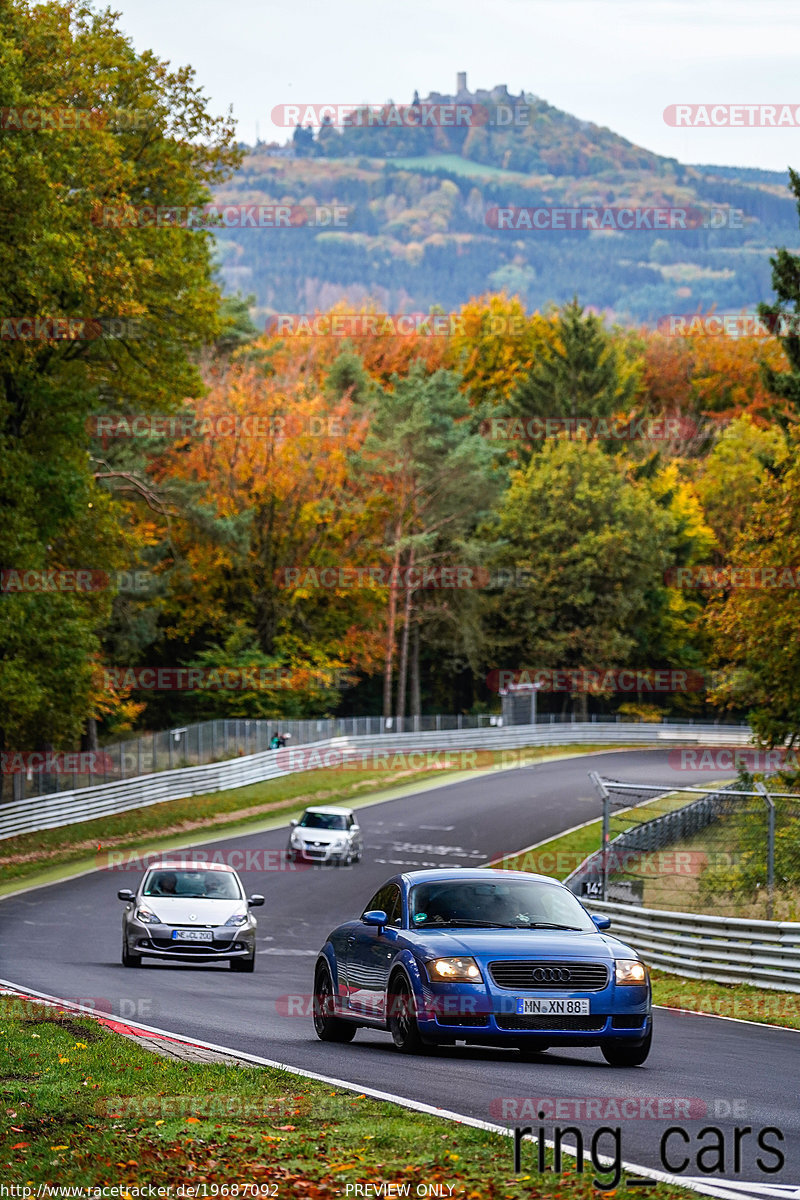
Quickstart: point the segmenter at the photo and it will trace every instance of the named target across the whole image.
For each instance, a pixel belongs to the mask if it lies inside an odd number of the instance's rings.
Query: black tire
[[[127,968],[137,968],[141,967],[142,961],[142,956],[128,953],[126,938],[123,938],[121,959],[122,965]]]
[[[425,1051],[426,1046],[420,1034],[416,1016],[413,993],[405,975],[398,973],[390,981],[387,998],[388,1010],[388,1024],[395,1046],[402,1054],[418,1054]]]
[[[356,1032],[356,1025],[333,1015],[333,986],[329,968],[324,964],[320,964],[317,968],[315,975],[313,1006],[313,1018],[315,1030],[319,1039],[323,1041],[342,1043],[352,1042]]]
[[[253,973],[255,966],[255,953],[247,958],[233,958],[229,960],[229,966],[231,970],[241,973]]]
[[[650,1030],[642,1041],[635,1044],[607,1042],[601,1044],[601,1050],[604,1057],[611,1066],[624,1068],[640,1066],[645,1062],[650,1052],[652,1040],[652,1024]]]

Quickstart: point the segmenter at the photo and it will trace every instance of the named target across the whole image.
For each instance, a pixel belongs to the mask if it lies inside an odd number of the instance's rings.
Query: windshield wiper
[[[515,926],[503,923],[473,919],[464,918],[462,919],[451,919],[439,922],[432,922],[421,928],[440,928],[451,926],[486,927],[499,928],[515,928]]]
[[[581,931],[579,927],[575,927],[567,925],[547,922],[531,922],[527,924],[516,924],[513,928],[535,928],[552,929],[574,931]]]

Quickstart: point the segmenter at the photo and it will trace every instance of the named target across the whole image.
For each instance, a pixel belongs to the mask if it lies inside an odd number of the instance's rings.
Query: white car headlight
[[[347,839],[342,837],[333,840],[331,844],[331,849],[336,850],[340,850],[346,848],[347,844]]]
[[[140,906],[137,910],[136,915],[137,919],[144,923],[151,924],[160,924],[162,923],[156,914],[151,910]]]
[[[303,842],[302,836],[298,830],[293,830],[290,836],[290,844],[293,846],[298,847],[302,846]]]
[[[234,914],[226,920],[225,925],[228,926],[240,926],[246,923],[248,916],[247,912],[239,912]]]
[[[483,982],[483,977],[477,964],[473,957],[448,957],[429,961],[426,965],[432,980],[441,981],[464,982]]]
[[[647,969],[644,963],[639,960],[627,959],[623,959],[615,961],[615,984],[634,985],[643,985],[648,981]]]

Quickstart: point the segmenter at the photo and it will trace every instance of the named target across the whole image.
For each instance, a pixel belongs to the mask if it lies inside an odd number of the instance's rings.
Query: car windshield
[[[314,812],[306,812],[303,816],[299,823],[300,827],[328,830],[345,830],[347,827],[347,819],[343,815]]]
[[[435,926],[474,926],[510,928],[557,928],[596,932],[596,928],[590,917],[571,893],[559,885],[524,879],[510,879],[502,881],[453,880],[419,883],[411,889],[409,903],[410,924],[413,929]]]
[[[240,899],[242,895],[234,873],[226,871],[207,871],[159,869],[151,872],[146,879],[142,895],[150,897],[169,897],[199,899],[218,899],[233,900]]]

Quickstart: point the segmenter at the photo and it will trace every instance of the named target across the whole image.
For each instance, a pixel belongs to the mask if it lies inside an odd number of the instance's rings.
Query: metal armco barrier
[[[771,921],[703,915],[637,908],[615,902],[589,901],[591,910],[611,918],[613,935],[631,944],[648,964],[670,973],[690,978],[714,980],[718,982],[751,984],[762,988],[800,993],[800,923]]]
[[[284,751],[268,750],[240,758],[140,776],[111,783],[17,801],[0,806],[0,838],[66,825],[136,808],[242,786],[326,766],[325,753],[372,749],[387,753],[422,751],[517,750],[526,747],[575,744],[614,744],[653,745],[658,743],[736,746],[751,744],[752,732],[748,726],[598,722],[382,734],[333,738]],[[514,766],[511,757],[504,765]]]
[[[609,841],[605,857],[601,847],[586,859],[562,881],[577,896],[603,896],[603,888],[607,886],[607,873],[613,870],[615,864],[624,863],[626,856],[637,851],[652,852],[692,836],[730,809],[732,798],[726,796],[726,791],[736,787],[735,781],[718,791],[689,803],[685,806],[636,825]],[[673,785],[664,783],[663,790],[666,794]]]

